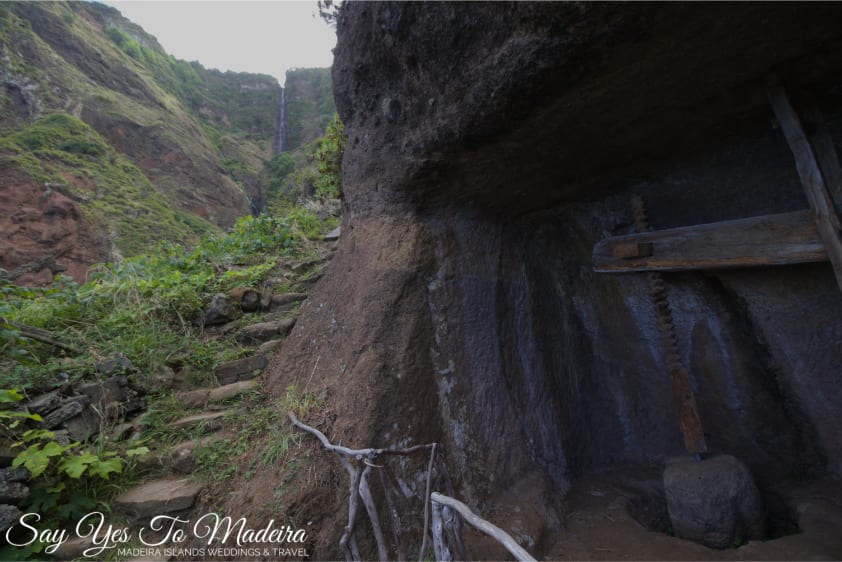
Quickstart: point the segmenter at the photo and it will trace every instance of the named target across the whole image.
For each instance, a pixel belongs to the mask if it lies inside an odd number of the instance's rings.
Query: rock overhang
[[[719,145],[765,134],[773,127],[773,115],[765,95],[765,79],[774,72],[790,84],[826,95],[837,95],[829,68],[838,68],[842,59],[842,10],[835,6],[776,4],[678,5],[664,4],[472,4],[419,6],[397,10],[393,5],[352,7],[339,28],[361,28],[366,18],[378,22],[379,33],[350,34],[338,47],[335,74],[337,105],[347,124],[350,149],[346,167],[353,206],[355,171],[375,159],[359,157],[361,153],[376,153],[380,166],[364,170],[366,180],[400,192],[411,205],[424,208],[458,204],[517,214],[569,201],[598,199],[614,191],[618,180]]]

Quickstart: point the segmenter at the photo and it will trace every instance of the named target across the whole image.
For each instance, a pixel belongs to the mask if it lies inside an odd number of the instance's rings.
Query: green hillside
[[[300,68],[287,71],[285,88],[288,126],[287,145],[290,149],[298,148],[310,142],[323,135],[336,110],[332,90],[331,68]]]
[[[95,3],[8,2],[0,4],[0,159],[4,172],[0,187],[6,188],[3,204],[23,209],[26,219],[4,238],[1,267],[14,271],[41,257],[45,249],[20,250],[28,234],[43,228],[56,197],[68,197],[78,209],[79,218],[64,228],[67,232],[87,231],[91,259],[100,260],[137,253],[143,246],[162,238],[192,244],[202,232],[231,226],[237,218],[260,209],[264,165],[270,158],[280,95],[279,83],[271,76],[208,70],[198,64],[177,60],[165,52],[156,40],[108,6]],[[0,221],[0,231],[11,228]],[[60,246],[58,239],[49,246]]]

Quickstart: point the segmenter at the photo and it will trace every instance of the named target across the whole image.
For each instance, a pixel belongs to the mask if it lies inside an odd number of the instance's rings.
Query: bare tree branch
[[[436,444],[433,443],[430,459],[428,465],[426,485],[424,500],[424,523],[422,543],[419,555],[419,562],[423,561],[427,546],[429,523],[430,497],[431,487],[431,480],[432,470],[436,452]]]
[[[10,320],[4,317],[0,317],[0,324],[7,324],[19,330],[22,336],[56,347],[75,354],[81,354],[82,350],[72,345],[61,341],[55,338],[52,333],[45,330],[24,324]]]
[[[452,554],[448,548],[445,537],[442,510],[446,507],[439,503],[435,502],[431,505],[432,511],[432,530],[435,559],[439,562],[451,562],[453,558]]]
[[[449,546],[451,551],[457,560],[467,560],[467,552],[462,537],[462,520],[454,510],[449,506],[443,506],[442,513],[442,519],[446,541]]]
[[[401,535],[401,527],[399,515],[392,496],[392,485],[389,479],[391,475],[389,471],[388,466],[384,466],[384,470],[377,471],[378,473],[390,515],[397,554],[397,561],[404,562],[407,558]]]
[[[431,497],[433,501],[450,507],[457,511],[466,521],[479,530],[490,536],[499,542],[520,562],[537,560],[524,549],[507,533],[498,527],[474,514],[467,505],[453,498],[441,494],[437,492],[433,492]]]
[[[451,507],[445,506],[442,513],[444,528],[451,551],[457,560],[467,560],[467,552],[462,537],[462,520]],[[439,476],[443,482],[447,495],[452,497],[456,495],[445,464],[439,454],[436,458],[436,465]]]
[[[420,451],[431,449],[431,456],[428,466],[425,499],[425,522],[421,558],[426,548],[427,534],[429,523],[429,512],[431,483],[433,464],[436,458],[436,443],[421,445],[400,449],[383,448],[351,449],[343,446],[333,445],[324,433],[298,420],[293,412],[288,412],[289,419],[293,425],[317,437],[326,450],[335,452],[351,477],[348,523],[340,539],[339,544],[348,562],[361,560],[354,534],[354,527],[358,505],[358,498],[362,499],[372,525],[380,559],[389,560],[389,550],[383,534],[376,507],[368,485],[368,476],[375,465],[371,464],[378,456],[393,455],[407,455]],[[386,495],[389,505],[398,546],[399,557],[405,558],[399,532],[399,521],[387,488]]]
[[[367,459],[372,460],[382,455],[407,455],[421,450],[430,449],[434,444],[419,445],[402,449],[381,448],[351,449],[343,446],[333,445],[322,432],[299,421],[293,412],[288,412],[288,415],[293,425],[313,434],[320,440],[325,448],[339,454],[358,460]]]
[[[358,504],[360,478],[362,471],[360,467],[356,467],[353,476],[350,488],[349,507],[349,511],[348,522],[340,539],[339,545],[345,555],[347,561],[352,562],[359,559],[359,557],[355,558],[348,544],[353,532]]]
[[[379,559],[382,562],[389,560],[389,554],[380,524],[378,513],[368,485],[368,477],[372,469],[372,465],[367,465],[363,471],[359,485],[359,493],[370,519],[372,526],[377,546]]]

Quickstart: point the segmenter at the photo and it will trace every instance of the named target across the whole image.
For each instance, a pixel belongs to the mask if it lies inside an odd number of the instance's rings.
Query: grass
[[[82,212],[90,224],[104,224],[116,235],[114,241],[122,254],[128,256],[140,254],[148,250],[150,242],[167,240],[196,241],[202,236],[218,230],[211,224],[198,217],[175,210],[166,196],[155,188],[141,171],[124,156],[116,152],[102,136],[79,119],[64,113],[49,113],[36,121],[0,136],[0,153],[3,169],[19,168],[39,184],[47,185],[78,202]]]
[[[258,467],[281,467],[289,460],[291,452],[300,445],[301,432],[294,432],[286,414],[290,410],[303,417],[322,405],[325,396],[311,392],[301,392],[295,387],[289,387],[284,397],[275,400],[256,392],[241,398],[238,402],[240,406],[235,415],[227,420],[232,437],[197,447],[196,452],[198,469],[197,476],[208,483],[221,483],[238,473],[249,479]],[[247,457],[247,463],[241,463]]]

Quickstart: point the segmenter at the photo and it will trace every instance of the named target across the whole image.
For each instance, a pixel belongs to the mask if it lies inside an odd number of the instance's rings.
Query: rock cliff
[[[791,155],[766,99],[765,78],[774,71],[793,89],[815,97],[839,146],[839,71],[842,67],[842,11],[837,6],[500,3],[351,3],[342,10],[333,74],[335,98],[349,138],[342,167],[345,208],[339,250],[270,370],[269,382],[279,394],[291,382],[327,388],[336,418],[330,431],[336,441],[359,447],[441,441],[460,496],[481,509],[526,504],[550,528],[572,483],[607,466],[660,464],[683,449],[645,279],[638,275],[608,276],[592,272],[591,251],[600,238],[632,231],[631,194],[647,197],[652,228],[659,229],[808,208]],[[665,277],[684,365],[688,368],[711,449],[743,459],[766,491],[797,472],[842,476],[842,432],[839,428],[842,300],[829,264],[821,264],[669,274]],[[317,551],[336,555],[336,537],[326,530]]]

